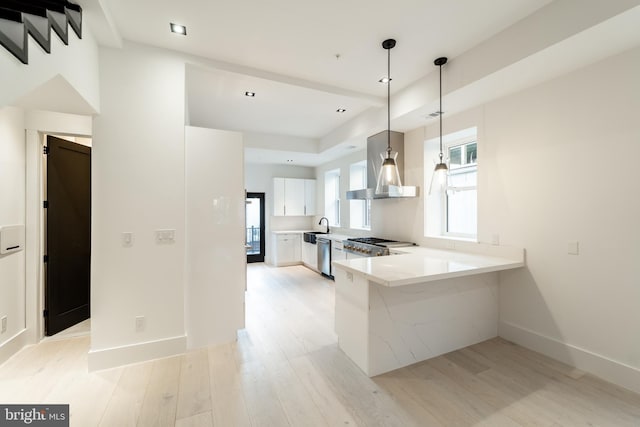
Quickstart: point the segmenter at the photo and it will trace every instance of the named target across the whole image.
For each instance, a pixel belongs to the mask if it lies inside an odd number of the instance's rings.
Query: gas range
[[[413,243],[405,242],[400,242],[392,240],[370,237],[364,238],[351,238],[343,241],[343,247],[344,251],[350,253],[362,256],[384,256],[389,255],[389,247],[413,246]]]

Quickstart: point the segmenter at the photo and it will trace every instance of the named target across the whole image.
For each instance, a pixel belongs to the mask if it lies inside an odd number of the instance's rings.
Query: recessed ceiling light
[[[336,112],[341,113],[343,113],[347,111],[347,110],[343,108],[340,108],[336,110]]]
[[[245,92],[245,96],[250,97],[255,97],[255,92],[247,91]]]
[[[382,78],[378,81],[381,83],[385,84],[390,83],[388,82],[392,80],[393,79],[389,79],[391,78],[385,76],[385,77]]]
[[[186,28],[185,26],[173,23],[170,23],[170,26],[171,32],[182,35],[186,35],[187,33]]]
[[[440,114],[444,114],[442,113],[444,112],[436,111],[431,113],[426,117],[427,119],[439,117]]]

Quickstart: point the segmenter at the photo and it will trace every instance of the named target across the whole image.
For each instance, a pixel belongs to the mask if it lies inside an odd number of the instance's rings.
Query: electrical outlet
[[[567,250],[568,254],[573,255],[579,255],[579,242],[575,241],[571,242],[568,242],[568,246]]]
[[[1,325],[1,333],[5,333],[7,330],[7,316],[5,315],[0,319]]]
[[[133,245],[133,233],[131,232],[123,232],[122,235],[122,246],[125,247],[132,247]]]
[[[136,316],[135,321],[135,328],[136,332],[140,332],[144,331],[145,327],[145,322],[146,324],[145,317],[143,316]]]

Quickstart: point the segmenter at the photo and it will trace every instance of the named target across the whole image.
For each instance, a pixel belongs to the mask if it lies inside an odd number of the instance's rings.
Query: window
[[[370,221],[371,199],[366,200],[350,200],[349,203],[350,221],[349,228],[370,230]],[[349,190],[357,190],[367,188],[367,161],[365,160],[350,165],[349,176]]]
[[[325,187],[325,207],[324,211],[327,218],[332,226],[340,226],[340,169],[336,169],[325,172],[325,177],[324,181]]]
[[[477,231],[477,141],[456,145],[448,145],[447,150],[449,164],[446,191],[442,193],[443,218],[444,234],[454,237],[472,238],[476,237]]]
[[[439,137],[428,140],[424,142],[425,188],[431,189],[424,197],[424,236],[429,237],[444,237],[470,239],[476,239],[478,226],[478,150],[477,127],[472,127],[442,136],[444,160],[448,167],[445,181],[440,185],[433,181],[436,177],[433,172],[435,165],[439,162],[440,142]]]

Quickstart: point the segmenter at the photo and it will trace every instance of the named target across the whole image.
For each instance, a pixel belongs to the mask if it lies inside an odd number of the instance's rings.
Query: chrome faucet
[[[326,220],[326,233],[330,233],[329,225],[329,221],[328,218],[324,217],[322,217],[319,222],[318,224],[321,225],[323,220]]]

